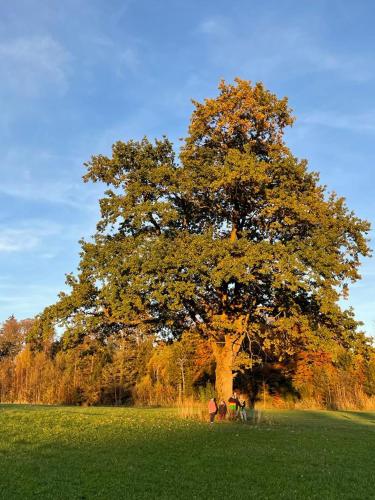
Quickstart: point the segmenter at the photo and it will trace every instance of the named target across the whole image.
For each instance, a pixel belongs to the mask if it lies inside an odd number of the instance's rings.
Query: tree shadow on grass
[[[228,498],[371,498],[374,486],[371,461],[372,446],[367,417],[375,418],[370,412],[363,420],[361,412],[341,412],[286,411],[272,412],[276,425],[245,426],[237,423],[226,425],[202,423],[182,420],[163,410],[102,409],[96,421],[88,419],[83,427],[78,414],[76,422],[73,412],[47,407],[45,418],[52,427],[48,435],[38,434],[38,428],[18,428],[19,435],[10,438],[6,456],[0,458],[0,498],[103,498],[222,498],[223,494]],[[71,425],[60,435],[68,414]],[[354,416],[350,421],[342,417],[347,415]]]
[[[364,426],[366,427],[371,426],[375,424],[375,412],[348,411],[331,411],[326,413],[330,418],[339,419],[344,419],[349,420],[351,424]]]
[[[375,422],[375,411],[371,412],[365,411],[360,412],[356,411],[352,411],[349,413],[357,416],[360,418],[365,418],[371,422],[373,425]]]

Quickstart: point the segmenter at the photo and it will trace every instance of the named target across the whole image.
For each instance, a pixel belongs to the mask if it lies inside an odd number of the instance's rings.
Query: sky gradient
[[[34,315],[56,300],[57,293],[64,288],[65,273],[75,271],[79,258],[79,238],[93,235],[98,217],[98,199],[102,187],[82,182],[83,164],[93,154],[108,154],[112,143],[118,140],[138,139],[145,135],[154,138],[165,134],[178,145],[178,139],[185,135],[192,106],[190,100],[215,96],[220,78],[232,81],[235,76],[262,82],[280,97],[286,95],[297,119],[286,140],[296,157],[308,158],[310,169],[320,172],[322,184],[346,198],[349,208],[375,226],[374,169],[375,109],[375,32],[374,28],[375,4],[370,1],[270,1],[238,0],[234,2],[215,0],[204,1],[86,0],[14,0],[0,5],[0,174],[0,322],[13,313],[20,319]],[[375,336],[375,261],[369,258],[362,266],[363,280],[351,287],[350,299],[344,303],[354,307],[357,319],[364,321],[366,333]]]

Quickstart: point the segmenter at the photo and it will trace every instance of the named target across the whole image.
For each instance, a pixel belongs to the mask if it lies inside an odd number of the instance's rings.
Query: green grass
[[[102,499],[141,498],[239,498],[278,499],[311,498],[366,499],[375,498],[375,413],[347,412],[280,411],[267,412],[270,421],[259,426],[223,423],[211,426],[207,423],[179,420],[173,410],[160,409],[51,407],[0,405],[0,498]]]

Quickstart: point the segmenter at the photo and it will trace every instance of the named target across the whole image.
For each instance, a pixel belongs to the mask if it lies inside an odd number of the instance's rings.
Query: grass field
[[[139,498],[255,498],[265,499],[322,498],[375,499],[375,413],[346,412],[280,411],[268,412],[266,422],[259,425],[247,425],[224,423],[211,426],[207,423],[182,420],[177,418],[173,410],[160,409],[51,407],[0,405],[0,498],[102,499]]]

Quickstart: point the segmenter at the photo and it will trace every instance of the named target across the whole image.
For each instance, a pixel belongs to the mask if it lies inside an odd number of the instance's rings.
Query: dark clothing
[[[216,412],[215,413],[211,413],[209,414],[210,418],[210,422],[213,423],[215,418]]]
[[[244,399],[242,403],[240,403],[240,413],[241,419],[242,421],[246,421],[247,419],[246,402]]]
[[[223,404],[219,404],[218,411],[219,419],[221,420],[225,419],[227,412],[227,407],[225,403]]]

